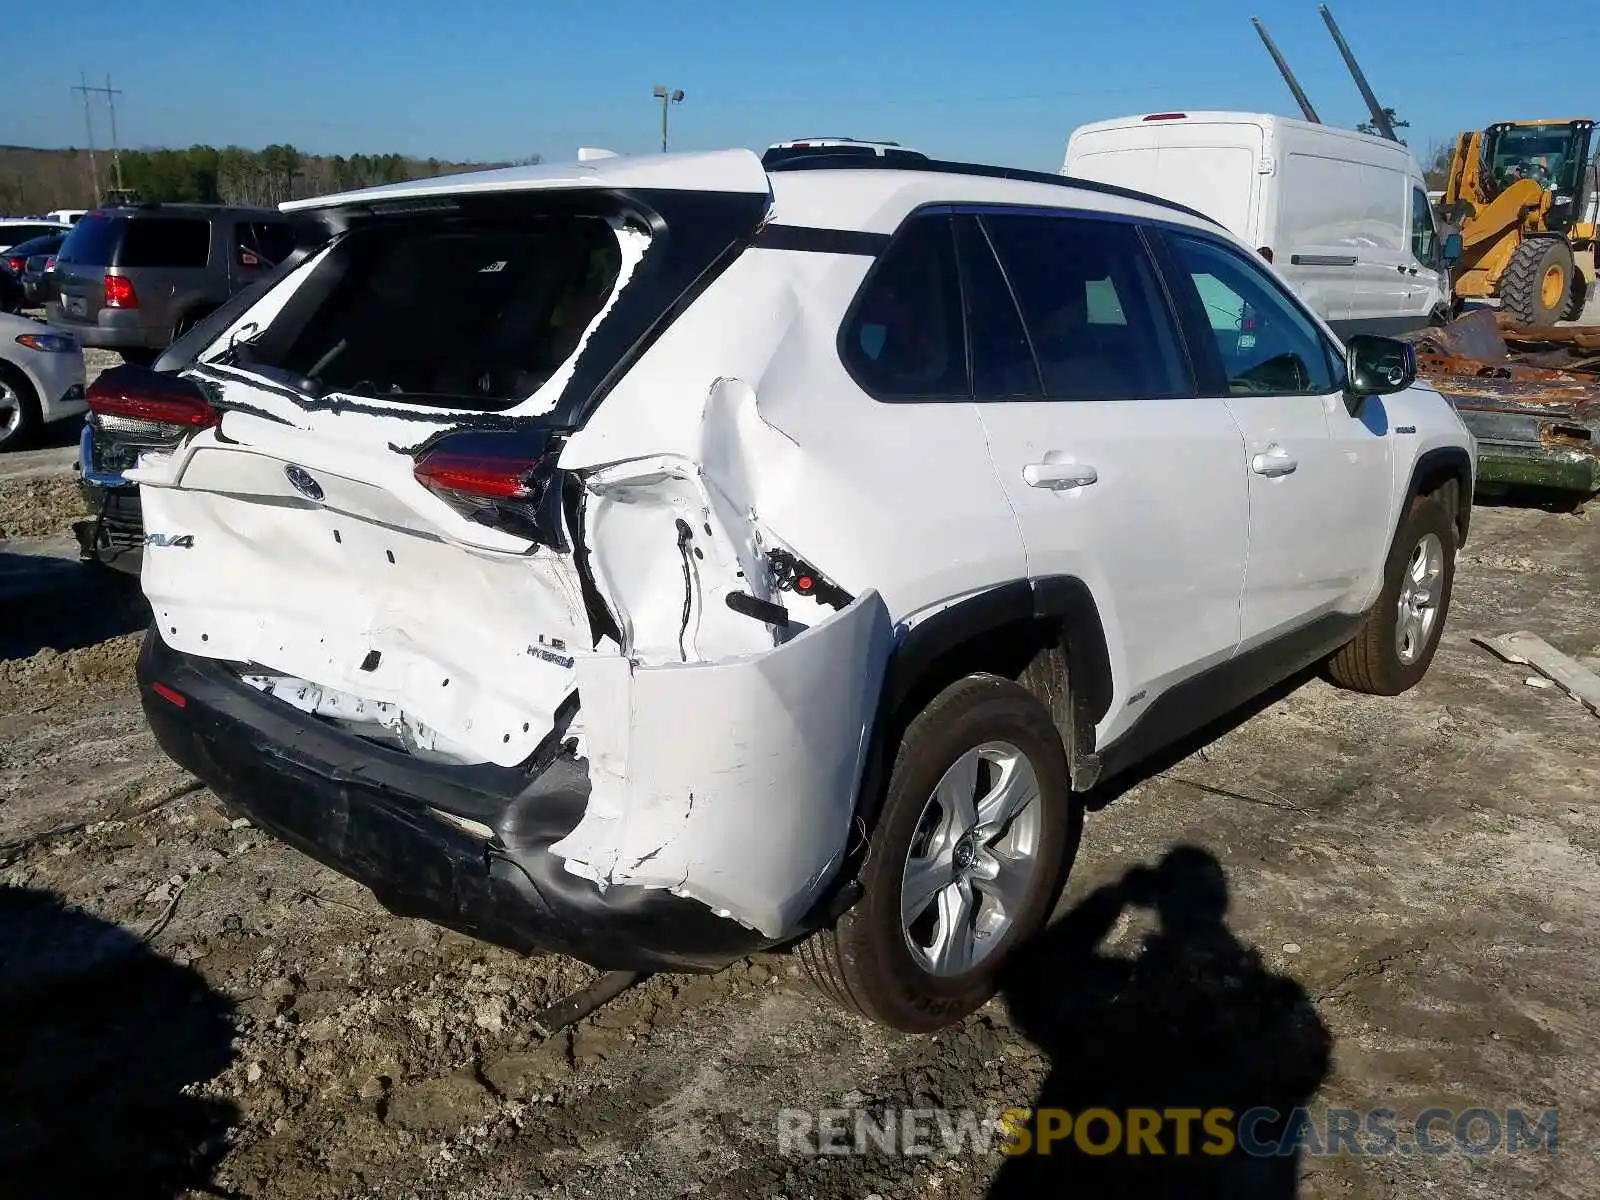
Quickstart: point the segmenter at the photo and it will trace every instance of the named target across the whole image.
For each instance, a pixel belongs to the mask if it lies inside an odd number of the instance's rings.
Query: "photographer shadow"
[[[1303,987],[1267,969],[1258,953],[1242,945],[1224,924],[1229,892],[1221,864],[1205,849],[1180,845],[1152,868],[1140,866],[1088,896],[1051,927],[1009,971],[1001,986],[1017,1029],[1047,1055],[1051,1066],[1027,1127],[1037,1137],[1043,1110],[1062,1110],[1074,1120],[1091,1108],[1113,1114],[1121,1135],[1113,1137],[1105,1115],[1096,1117],[1080,1132],[1056,1116],[1057,1128],[1070,1128],[1044,1155],[1033,1149],[1005,1160],[990,1192],[991,1200],[1051,1195],[1288,1200],[1297,1194],[1299,1154],[1265,1155],[1259,1147],[1283,1136],[1290,1111],[1309,1102],[1330,1068],[1331,1038]],[[1129,907],[1150,909],[1158,924],[1132,959],[1104,952],[1100,946]],[[1145,1123],[1158,1131],[1159,1154],[1148,1138],[1135,1148],[1127,1137],[1130,1110],[1146,1110]],[[1242,1137],[1257,1153],[1240,1149],[1238,1117],[1264,1107],[1282,1115],[1273,1120],[1254,1115]],[[1178,1134],[1179,1123],[1189,1127],[1186,1154]],[[1197,1110],[1190,1118],[1172,1117],[1173,1110]]]
[[[75,909],[49,891],[0,886],[0,1181],[0,1194],[11,1200],[113,1195],[122,1200],[156,1200],[191,1194],[224,1195],[209,1183],[237,1113],[233,1105],[194,1093],[233,1061],[232,1004],[197,972],[164,959],[124,928]]]

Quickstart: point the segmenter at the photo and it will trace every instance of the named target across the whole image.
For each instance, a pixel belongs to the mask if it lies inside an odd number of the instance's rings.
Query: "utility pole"
[[[121,90],[112,88],[111,77],[107,73],[104,93],[108,102],[114,174],[118,191],[124,191],[123,178],[121,172],[120,152],[115,113],[115,97],[121,94]]]
[[[90,202],[91,206],[98,206],[100,199],[100,191],[94,147],[94,140],[90,102],[90,88],[87,83],[85,74],[80,73],[80,85],[72,88],[73,92],[79,93],[83,102],[91,180],[91,191]]]
[[[81,94],[85,110],[86,129],[89,139],[89,154],[95,194],[93,198],[95,204],[99,204],[101,197],[95,163],[90,102],[90,94],[104,95],[109,109],[113,169],[116,189],[120,194],[123,190],[123,180],[121,172],[120,153],[115,114],[116,97],[122,94],[121,90],[113,87],[108,73],[104,87],[88,85],[84,74],[80,72],[80,84],[71,90]]]
[[[682,89],[673,90],[663,85],[654,85],[653,94],[661,103],[661,146],[663,154],[668,150],[668,120],[669,108],[671,104],[681,103],[686,96]]]

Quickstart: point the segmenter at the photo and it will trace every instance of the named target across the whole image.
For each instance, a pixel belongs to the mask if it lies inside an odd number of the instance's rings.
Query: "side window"
[[[1112,400],[1167,397],[1190,394],[1193,389],[1178,338],[1153,265],[1137,230],[1127,223],[1048,215],[1001,213],[981,217],[1020,308],[1047,397]]]
[[[847,368],[864,391],[884,401],[969,395],[962,310],[951,222],[945,215],[914,218],[900,230],[868,275],[841,339],[841,355]]]
[[[976,400],[1035,399],[1042,397],[1043,391],[1034,355],[1007,282],[995,258],[989,242],[975,217],[969,215],[956,217],[956,235],[967,324],[973,395]]]
[[[210,226],[207,220],[187,218],[140,217],[127,220],[122,245],[117,258],[117,265],[127,267],[203,267],[207,264],[210,241]]]
[[[1430,264],[1434,261],[1437,247],[1437,237],[1431,205],[1425,193],[1420,189],[1414,188],[1412,194],[1412,251],[1416,259],[1425,264]]]
[[[1330,351],[1316,326],[1279,288],[1271,278],[1244,255],[1210,240],[1170,233],[1166,236],[1183,270],[1189,275],[1205,309],[1231,394],[1325,394],[1336,389]]]
[[[294,241],[292,229],[288,224],[279,222],[240,222],[236,227],[236,259],[240,266],[271,268],[284,260],[293,251]]]

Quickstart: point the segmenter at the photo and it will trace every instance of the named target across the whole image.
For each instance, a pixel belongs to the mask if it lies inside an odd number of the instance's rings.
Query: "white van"
[[[1422,171],[1405,145],[1349,130],[1272,115],[1231,112],[1166,112],[1115,119],[1078,127],[1070,137],[1063,174],[1136,189],[1184,204],[1218,221],[1267,256],[1280,273],[1341,336],[1356,333],[1395,334],[1422,326],[1449,310],[1450,284]]]

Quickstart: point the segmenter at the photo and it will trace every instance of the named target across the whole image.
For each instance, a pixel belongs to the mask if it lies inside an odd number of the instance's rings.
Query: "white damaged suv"
[[[142,580],[156,617],[139,666],[146,713],[164,749],[260,826],[370,887],[384,904],[518,950],[557,949],[606,968],[709,970],[758,949],[796,943],[824,988],[877,1020],[907,1031],[938,1028],[985,1002],[1003,963],[1047,920],[1075,844],[1081,793],[1286,676],[1325,659],[1336,682],[1376,694],[1404,691],[1426,671],[1446,616],[1456,550],[1466,536],[1475,468],[1472,440],[1400,343],[1361,337],[1342,347],[1257,256],[1203,216],[1139,194],[1054,176],[932,161],[802,159],[766,170],[753,153],[733,151],[530,167],[406,183],[285,206],[316,229],[277,285],[232,310],[181,375],[126,372],[90,397],[97,415],[153,434],[135,469],[148,530]]]

